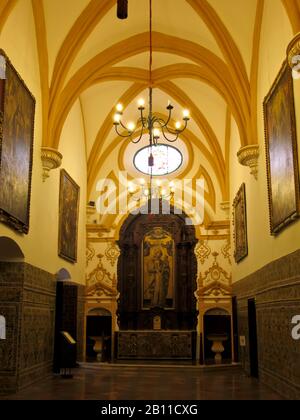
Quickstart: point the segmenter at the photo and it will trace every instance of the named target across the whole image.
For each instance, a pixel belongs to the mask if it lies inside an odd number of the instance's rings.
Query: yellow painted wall
[[[56,273],[61,268],[66,268],[70,273],[74,281],[85,283],[85,222],[86,166],[81,115],[78,103],[74,106],[63,131],[60,150],[64,156],[63,166],[81,187],[81,202],[79,228],[80,244],[78,251],[78,264],[72,265],[59,258],[57,254],[58,234],[59,179],[59,171],[51,172],[51,178],[44,184],[42,180],[41,148],[42,142],[42,122],[41,95],[39,69],[33,15],[30,1],[19,0],[8,20],[0,37],[0,46],[6,53],[36,99],[34,150],[30,226],[29,235],[19,235],[4,225],[0,223],[0,236],[6,236],[16,241],[24,253],[26,262],[52,273]]]
[[[233,264],[233,281],[237,281],[256,271],[272,261],[293,252],[299,248],[300,226],[300,221],[290,226],[276,237],[270,236],[269,213],[266,166],[263,109],[263,102],[271,87],[277,75],[286,56],[286,48],[293,36],[291,27],[284,9],[279,0],[265,0],[265,5],[260,50],[258,93],[258,139],[260,150],[258,182],[250,174],[250,169],[242,166],[238,163],[236,155],[240,147],[238,132],[234,122],[232,132],[231,155],[231,200],[232,202],[242,182],[246,184],[248,223],[249,256],[238,265]],[[300,100],[297,98],[297,113],[298,137],[300,140]],[[300,81],[296,88],[300,94]]]

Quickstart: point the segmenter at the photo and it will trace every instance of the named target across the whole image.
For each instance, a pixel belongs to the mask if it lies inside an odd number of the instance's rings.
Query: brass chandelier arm
[[[136,144],[140,142],[144,134],[144,127],[142,126],[141,134],[140,135],[138,139],[137,140],[133,140],[132,137],[132,135],[130,136],[131,138],[131,142],[134,144]],[[133,134],[135,133],[131,133]]]
[[[143,110],[144,112],[145,108],[144,107],[140,107],[139,109],[141,114],[140,121],[144,129],[148,128],[147,127],[147,120],[144,116]]]
[[[115,129],[116,132],[119,137],[124,138],[130,139],[132,135],[133,134],[129,134],[125,135],[120,132],[118,128],[120,124],[114,123]]]
[[[155,118],[155,122],[156,120],[160,125],[162,129],[168,126],[171,120],[172,114],[172,110],[175,108],[171,105],[170,104],[167,108],[168,112],[169,110],[169,114],[167,120],[168,121],[165,121],[161,118]]]
[[[141,134],[137,140],[133,140],[132,136],[133,136],[136,131],[135,129],[133,132],[129,132],[128,130],[123,124],[119,123],[114,123],[115,129],[116,132],[119,137],[124,138],[129,140],[133,143],[136,144],[140,142],[144,133],[144,129],[142,126],[142,129]],[[121,125],[127,132],[127,134],[123,134],[120,132],[118,127]]]
[[[120,120],[119,123],[120,126],[121,124],[121,127],[129,133],[130,133],[127,127],[123,124],[122,120]]]
[[[164,138],[170,143],[175,143],[178,139],[179,137],[179,133],[173,133],[168,130],[167,130],[169,134],[174,135],[175,135],[175,138],[172,139],[168,137],[165,131],[166,128],[162,128],[162,133]]]

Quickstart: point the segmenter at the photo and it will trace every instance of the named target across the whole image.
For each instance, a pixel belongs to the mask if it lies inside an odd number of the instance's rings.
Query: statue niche
[[[197,272],[197,262],[194,251],[197,241],[195,237],[195,227],[185,224],[186,216],[174,214],[174,210],[170,215],[130,215],[124,224],[120,232],[120,239],[118,244],[121,252],[118,263],[118,290],[120,294],[118,302],[118,322],[121,331],[153,331],[154,317],[161,317],[161,330],[196,331],[197,316],[195,292],[197,288],[196,280]]]
[[[143,254],[142,258],[143,272],[143,309],[149,309],[157,307],[162,308],[174,308],[174,242],[172,236],[165,231],[161,227],[157,227],[145,235],[143,242]]]

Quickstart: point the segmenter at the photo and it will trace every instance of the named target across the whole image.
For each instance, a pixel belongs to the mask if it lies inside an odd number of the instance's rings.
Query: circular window
[[[150,146],[141,149],[135,154],[134,159],[134,165],[138,171],[144,174],[150,175],[152,169],[152,176],[161,176],[170,174],[176,171],[182,166],[183,162],[183,157],[181,153],[177,148],[163,144],[159,144],[152,147],[152,152],[154,159],[154,166],[149,168],[149,157],[151,153],[151,149]]]

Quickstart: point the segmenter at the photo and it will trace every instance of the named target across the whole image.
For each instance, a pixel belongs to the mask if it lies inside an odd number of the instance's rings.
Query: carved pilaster
[[[63,157],[61,153],[54,149],[45,147],[42,147],[41,154],[42,163],[43,169],[43,181],[44,183],[48,177],[49,179],[49,173],[51,170],[59,168],[61,166],[62,160]]]
[[[220,207],[222,211],[226,214],[226,219],[229,219],[230,217],[230,212],[231,206],[229,201],[224,202],[220,203]]]
[[[240,164],[244,166],[248,166],[251,170],[251,174],[257,179],[258,173],[258,167],[259,149],[259,145],[250,145],[244,147],[240,149],[237,155]]]

